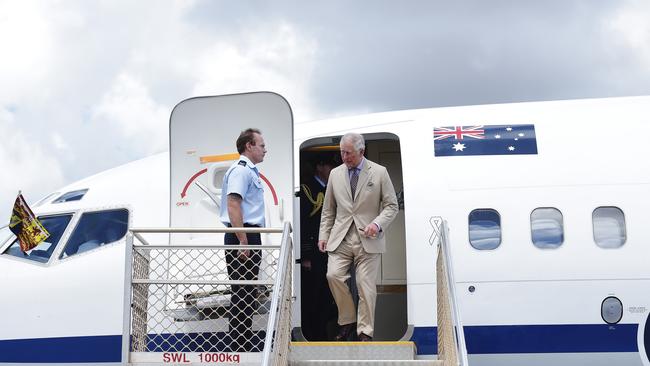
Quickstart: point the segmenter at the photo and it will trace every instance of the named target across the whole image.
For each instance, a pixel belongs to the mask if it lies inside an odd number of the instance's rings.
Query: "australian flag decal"
[[[435,156],[457,156],[480,155],[508,155],[537,154],[537,148],[534,124],[521,124],[519,125],[487,125],[469,126],[435,127],[433,132]]]

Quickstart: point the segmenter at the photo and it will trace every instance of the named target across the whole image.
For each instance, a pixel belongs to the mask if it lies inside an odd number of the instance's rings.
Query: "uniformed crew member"
[[[261,133],[258,129],[249,128],[241,132],[236,142],[237,149],[240,157],[226,172],[223,179],[220,218],[224,225],[231,227],[265,227],[265,218],[264,192],[258,169],[256,165],[262,162],[266,153],[265,143]],[[229,324],[230,328],[229,335],[230,351],[237,352],[248,352],[263,351],[263,342],[252,332],[252,319],[256,302],[256,285],[231,285],[231,302]],[[224,236],[224,245],[240,245],[240,250],[226,250],[226,256],[227,268],[230,280],[257,280],[261,258],[261,251],[245,249],[249,245],[261,245],[261,234],[229,233]]]
[[[301,216],[301,288],[302,300],[301,305],[303,334],[309,341],[324,341],[329,340],[328,331],[330,321],[335,320],[337,310],[326,278],[328,254],[319,252],[317,243],[318,239],[322,207],[327,183],[331,170],[336,166],[331,156],[321,155],[315,158],[314,174],[302,181],[300,194]]]

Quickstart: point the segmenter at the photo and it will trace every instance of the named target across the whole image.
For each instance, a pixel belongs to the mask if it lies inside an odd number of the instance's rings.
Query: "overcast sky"
[[[9,219],[12,203],[19,188],[31,203],[61,186],[109,168],[168,149],[168,117],[175,104],[188,97],[271,89],[285,96],[292,105],[296,121],[380,111],[456,105],[650,94],[650,1],[584,1],[325,1],[315,5],[308,1],[86,1],[50,1],[0,0],[0,169],[0,204]]]

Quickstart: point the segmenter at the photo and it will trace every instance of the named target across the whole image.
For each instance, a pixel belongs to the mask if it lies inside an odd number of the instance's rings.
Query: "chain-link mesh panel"
[[[262,352],[271,298],[272,286],[277,276],[278,248],[266,248],[262,246],[249,245],[248,253],[243,253],[238,246],[206,246],[202,247],[162,246],[149,246],[135,245],[133,252],[132,305],[131,320],[131,350],[135,352]]]
[[[456,343],[449,296],[449,282],[447,276],[447,263],[446,263],[441,243],[438,247],[436,266],[437,284],[437,313],[438,325],[437,329],[438,341],[438,359],[443,361],[443,366],[448,366],[457,365],[458,354],[457,354]]]
[[[133,296],[133,300],[131,308],[132,314],[132,350],[138,352],[145,350],[147,331],[147,310],[148,286],[140,284],[132,285]],[[147,251],[133,252],[133,278],[148,278],[149,274],[149,256]]]

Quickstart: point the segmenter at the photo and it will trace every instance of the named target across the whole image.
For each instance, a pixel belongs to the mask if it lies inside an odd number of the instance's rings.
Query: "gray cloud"
[[[0,62],[0,83],[7,86],[0,91],[0,110],[10,119],[0,126],[0,136],[23,136],[57,167],[57,181],[43,181],[36,168],[39,162],[23,158],[20,179],[5,184],[0,194],[0,205],[7,205],[16,190],[27,186],[41,196],[59,185],[164,149],[167,118],[174,104],[195,94],[218,94],[257,90],[275,90],[285,95],[293,105],[297,121],[342,114],[440,106],[650,94],[650,5],[639,1],[464,1],[444,2],[422,1],[323,2],[275,1],[176,1],[42,3],[26,1],[0,3],[0,40],[8,48]],[[0,148],[0,156],[11,157],[6,145]]]
[[[645,65],[629,47],[620,41],[621,35],[608,28],[608,23],[619,10],[634,2],[551,1],[547,2],[523,1],[400,2],[382,1],[369,3],[361,2],[334,1],[316,4],[300,2],[246,3],[199,2],[187,15],[204,29],[236,32],[256,22],[264,22],[270,19],[284,19],[319,41],[316,69],[311,91],[323,109],[332,112],[343,110],[389,110],[440,106],[643,94],[649,92],[650,73]]]

